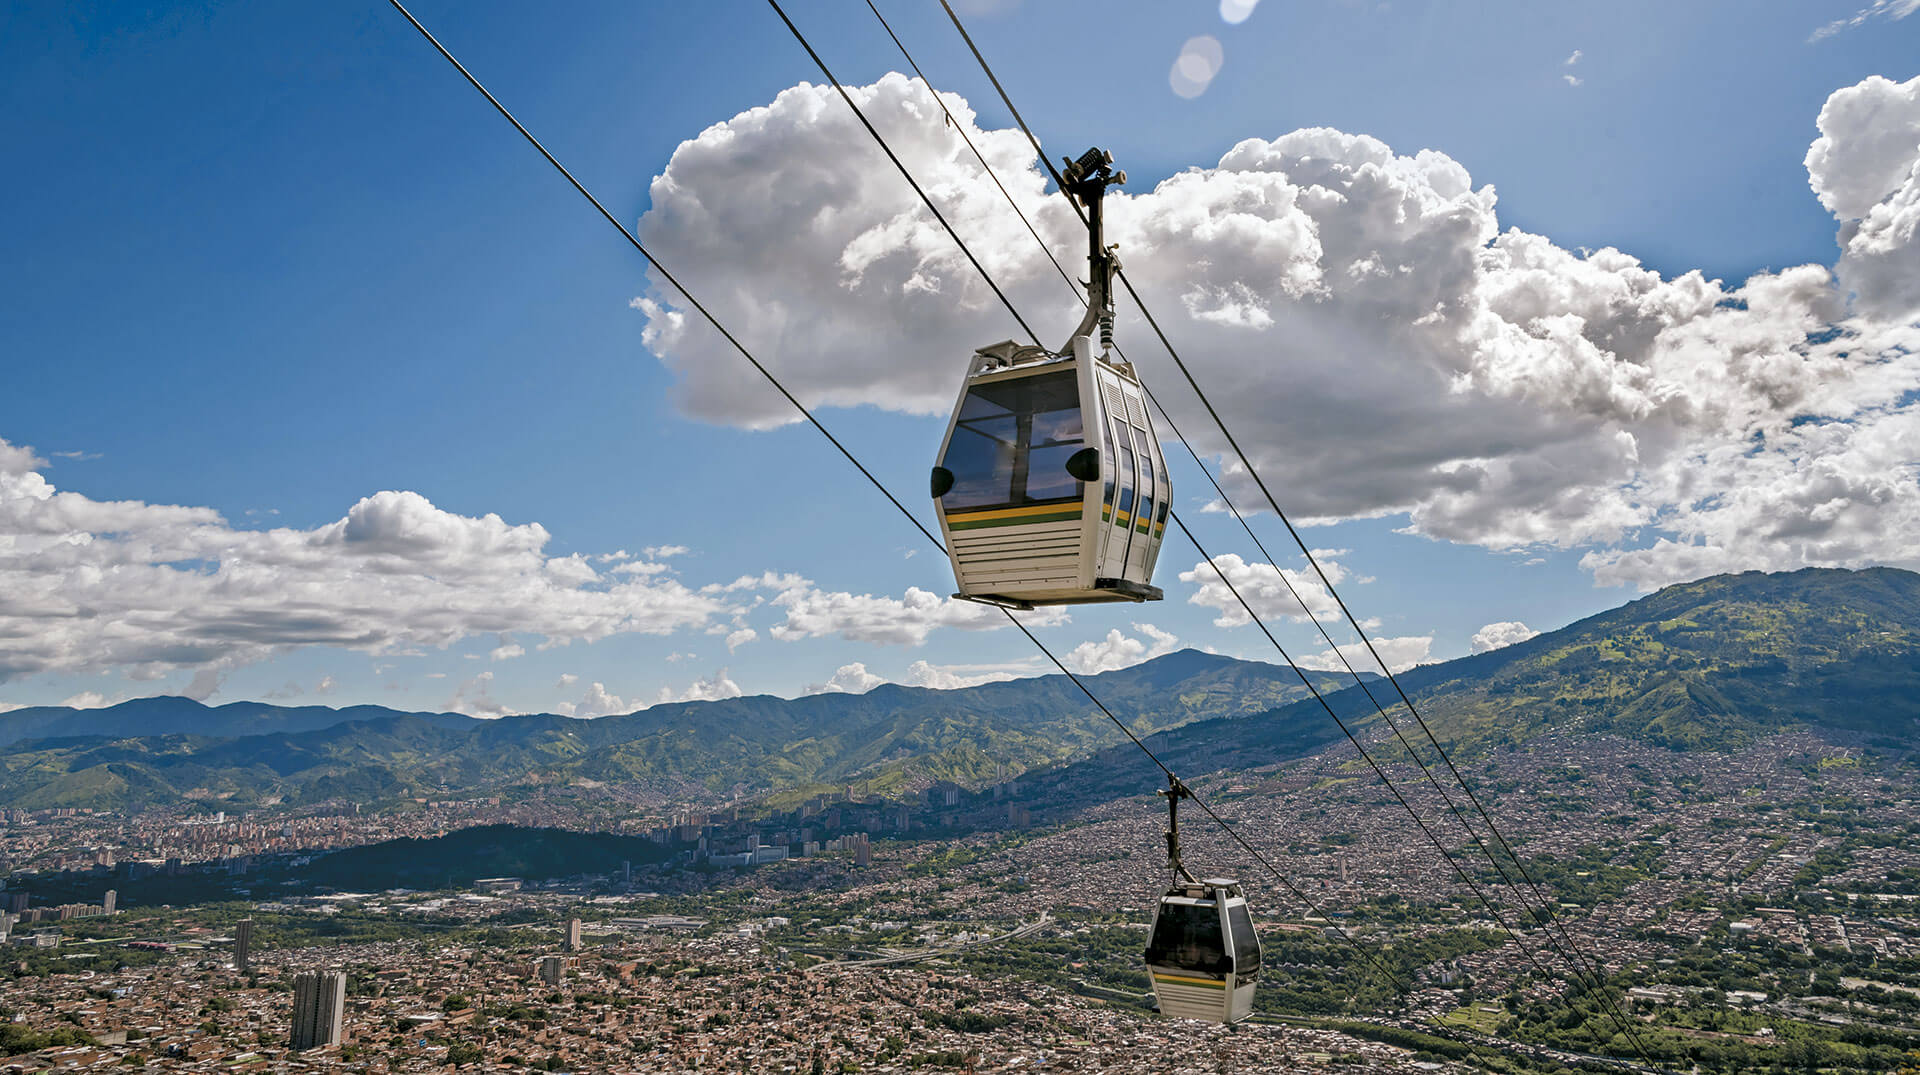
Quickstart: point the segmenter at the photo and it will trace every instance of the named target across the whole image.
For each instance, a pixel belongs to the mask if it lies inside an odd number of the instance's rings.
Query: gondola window
[[[1147,963],[1210,973],[1227,974],[1233,970],[1232,956],[1226,949],[1218,906],[1214,903],[1192,904],[1170,902],[1162,905],[1147,955]]]
[[[1067,459],[1084,445],[1082,421],[1073,372],[1065,371],[1058,374],[977,385],[969,390],[942,464],[955,475],[953,487],[942,499],[948,510],[1014,506],[1078,497],[1081,484],[1064,469]]]

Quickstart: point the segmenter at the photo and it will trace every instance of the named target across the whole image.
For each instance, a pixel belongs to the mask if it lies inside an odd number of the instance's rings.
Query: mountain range
[[[860,783],[869,794],[944,778],[969,783],[1085,755],[1105,743],[1113,728],[1066,676],[1057,675],[950,690],[884,685],[861,695],[823,694],[791,699],[764,696],[660,705],[631,714],[586,720],[541,713],[488,720],[444,713],[405,713],[372,706],[285,708],[249,702],[210,707],[177,696],[143,699],[93,711],[41,706],[0,715],[0,807],[83,806],[125,808],[191,799],[236,806],[342,800],[374,805],[405,797],[560,786],[605,789],[631,797],[708,798],[735,790],[752,793]],[[1132,668],[1083,678],[1139,735],[1201,719],[1252,715],[1307,695],[1297,676],[1283,668],[1185,650]],[[1330,674],[1312,674],[1323,689],[1334,685]]]
[[[708,798],[725,793],[765,794],[858,783],[870,794],[939,779],[981,784],[1000,771],[1112,760],[1116,731],[1068,678],[1057,675],[944,691],[887,684],[861,695],[823,694],[788,700],[764,696],[656,706],[633,714],[586,720],[543,714],[483,720],[447,713],[404,713],[373,706],[284,708],[250,702],[210,707],[182,698],[149,698],[93,711],[40,706],[0,715],[0,806],[128,808],[193,798],[226,807],[345,800],[375,806],[417,794],[475,793],[558,786],[629,797]],[[1728,575],[1678,585],[1510,647],[1407,671],[1397,677],[1443,743],[1468,754],[1546,734],[1626,736],[1678,750],[1735,749],[1757,736],[1792,726],[1825,729],[1877,747],[1905,750],[1920,729],[1920,574],[1879,568]],[[1132,730],[1191,772],[1319,749],[1342,735],[1290,668],[1187,650],[1084,681]],[[1375,718],[1373,701],[1396,697],[1390,684],[1315,672],[1308,676],[1329,705],[1361,734]]]

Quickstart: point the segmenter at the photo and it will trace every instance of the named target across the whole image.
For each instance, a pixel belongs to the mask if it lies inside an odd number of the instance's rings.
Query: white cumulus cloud
[[[825,693],[844,693],[857,694],[864,693],[887,682],[885,678],[869,672],[863,662],[853,662],[840,667],[828,681],[822,684],[809,684],[803,693],[810,695]]]
[[[1809,167],[1814,187],[1841,221],[1843,250],[1836,267],[1805,264],[1726,283],[1692,272],[1666,278],[1617,248],[1575,252],[1500,223],[1495,192],[1438,150],[1402,154],[1376,139],[1322,128],[1242,141],[1213,164],[1107,195],[1108,237],[1122,246],[1130,275],[1286,508],[1302,523],[1397,515],[1423,536],[1502,549],[1547,546],[1586,550],[1597,579],[1649,587],[1717,571],[1779,565],[1920,564],[1920,483],[1904,480],[1904,428],[1920,423],[1920,330],[1911,323],[1920,146],[1904,134],[1914,85],[1871,80],[1833,95]],[[944,415],[960,368],[971,349],[1018,332],[956,247],[876,153],[832,90],[802,84],[683,143],[652,187],[641,236],[694,274],[688,282],[754,345],[778,341],[784,378],[806,403]],[[1080,311],[921,84],[893,74],[852,92],[1028,319],[1063,335]],[[646,343],[677,376],[679,405],[699,418],[758,428],[794,420],[777,394],[739,390],[739,359],[704,325],[685,316],[657,281],[636,304],[647,313]],[[1084,233],[1015,130],[980,130],[964,100],[947,101],[1038,229],[1063,256],[1078,250]],[[1203,454],[1223,455],[1225,444],[1197,420],[1182,422]],[[1259,498],[1237,464],[1224,466],[1225,482],[1244,506]],[[1121,341],[1150,338],[1136,311],[1121,302]],[[764,159],[784,162],[780,176],[741,183]],[[880,627],[897,641],[914,642],[917,631]],[[856,601],[831,619],[862,620]],[[789,631],[818,633],[800,616]]]
[[[1843,251],[1835,272],[1862,308],[1902,322],[1920,319],[1920,76],[1901,84],[1876,76],[1830,95],[1818,118],[1820,137],[1811,145],[1805,160],[1812,187],[1823,205],[1842,222],[1838,239]]]
[[[1173,634],[1148,623],[1133,623],[1133,627],[1139,637],[1129,636],[1117,628],[1110,629],[1106,637],[1098,641],[1083,642],[1070,651],[1063,660],[1069,669],[1079,674],[1092,674],[1126,668],[1169,653],[1178,647],[1179,639]]]
[[[586,693],[578,702],[562,703],[556,706],[556,712],[562,715],[581,718],[591,718],[626,713],[641,707],[637,705],[630,705],[628,701],[608,691],[602,683],[596,681],[591,683]]]
[[[1483,653],[1525,641],[1541,633],[1518,621],[1503,621],[1484,625],[1471,639],[1471,652],[1475,654]]]
[[[518,715],[519,711],[496,699],[491,693],[494,674],[491,670],[482,672],[458,685],[453,694],[440,706],[443,711],[463,714],[468,716],[491,719],[507,716]]]
[[[924,660],[918,660],[910,664],[905,682],[910,685],[942,690],[953,690],[1041,674],[1050,669],[1041,667],[1041,658],[1036,658],[996,665],[970,665],[966,664],[936,665]]]
[[[868,643],[918,646],[936,629],[993,630],[1008,627],[1006,616],[998,608],[941,596],[912,586],[900,597],[820,590],[807,580],[798,578],[772,579],[778,592],[768,603],[784,611],[785,618],[769,630],[772,637],[783,642],[830,636]],[[1025,614],[1026,623],[1037,626],[1064,622],[1067,614],[1058,608]]]
[[[679,691],[666,686],[660,689],[653,704],[698,701],[712,701],[740,697],[744,692],[730,677],[730,670],[724,667],[707,677],[697,679]]]
[[[723,595],[699,593],[671,579],[641,577],[615,582],[598,575],[581,556],[547,557],[548,532],[537,523],[510,524],[494,514],[471,518],[442,510],[417,493],[388,491],[360,499],[338,520],[312,529],[235,527],[210,508],[99,500],[53,487],[34,452],[0,439],[0,680],[36,674],[117,671],[148,681],[182,670],[195,673],[189,692],[210,696],[227,670],[294,648],[321,645],[383,655],[446,647],[472,636],[503,635],[491,657],[501,661],[525,652],[503,637],[508,632],[536,635],[553,644],[633,633],[662,635],[703,627],[730,608]]]
[[[1337,650],[1328,649],[1297,659],[1296,663],[1301,669],[1324,671],[1345,671],[1349,666],[1359,672],[1378,670],[1378,665],[1364,643],[1356,642],[1338,645]],[[1373,648],[1392,672],[1397,673],[1426,662],[1434,639],[1430,636],[1372,638]]]
[[[1201,561],[1177,577],[1197,587],[1188,602],[1218,610],[1220,614],[1213,622],[1219,627],[1239,627],[1253,622],[1246,608],[1250,607],[1263,621],[1282,619],[1304,623],[1310,618],[1324,621],[1341,619],[1340,607],[1312,569],[1275,569],[1272,564],[1246,561],[1237,554],[1217,554],[1212,561]],[[1337,550],[1314,550],[1315,559],[1330,582],[1337,585],[1347,576],[1344,568],[1329,553]]]

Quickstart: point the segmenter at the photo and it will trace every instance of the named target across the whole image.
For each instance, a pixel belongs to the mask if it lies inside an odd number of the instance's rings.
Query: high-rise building
[[[233,967],[236,972],[246,973],[249,969],[250,946],[253,923],[251,918],[239,920],[235,928]]]
[[[541,961],[538,968],[539,977],[542,981],[551,986],[559,986],[564,976],[565,960],[562,956],[545,956]]]
[[[345,972],[336,970],[299,973],[295,978],[291,1046],[296,1051],[339,1045],[343,1041]]]
[[[582,944],[582,924],[580,919],[572,918],[568,920],[566,932],[566,949],[571,952],[577,952],[581,950]]]
[[[102,903],[103,913],[109,915],[115,914],[117,906],[117,891],[110,889],[105,891]]]

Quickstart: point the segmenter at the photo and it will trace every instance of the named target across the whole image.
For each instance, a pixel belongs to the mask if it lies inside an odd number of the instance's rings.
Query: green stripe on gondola
[[[1066,511],[1006,518],[970,519],[966,517],[948,517],[948,528],[955,531],[1021,525],[1075,521],[1081,519],[1081,509],[1076,506]]]

